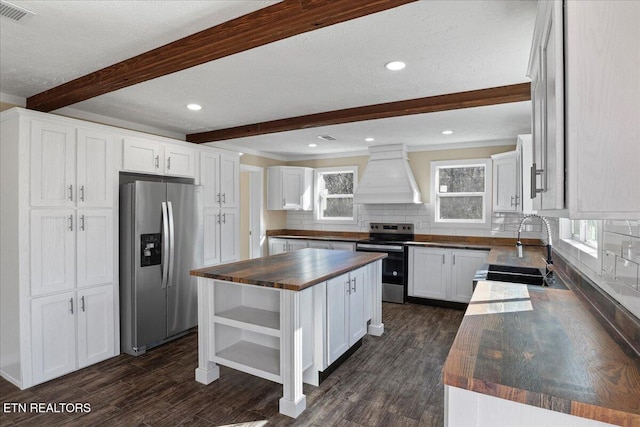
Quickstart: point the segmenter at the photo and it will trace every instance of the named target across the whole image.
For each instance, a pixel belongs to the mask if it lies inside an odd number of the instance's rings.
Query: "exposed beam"
[[[244,51],[307,32],[393,8],[418,0],[286,0],[189,36],[81,77],[28,98],[27,108],[46,112],[67,106],[107,93]]]
[[[361,121],[451,110],[531,100],[530,83],[522,83],[511,85],[456,93],[392,102],[306,115],[235,127],[192,134],[187,135],[187,141],[195,143],[204,143],[281,132]]]

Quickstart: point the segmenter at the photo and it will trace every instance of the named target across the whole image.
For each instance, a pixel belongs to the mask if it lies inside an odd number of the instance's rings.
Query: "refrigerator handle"
[[[169,276],[168,270],[169,266],[169,222],[166,202],[162,202],[162,258],[162,281],[161,288],[166,288]]]
[[[173,280],[173,275],[175,256],[175,238],[174,219],[172,206],[172,202],[168,201],[167,203],[168,207],[169,225],[169,251],[170,249],[169,257],[170,261],[169,262],[168,276],[167,287],[171,287],[174,285]]]

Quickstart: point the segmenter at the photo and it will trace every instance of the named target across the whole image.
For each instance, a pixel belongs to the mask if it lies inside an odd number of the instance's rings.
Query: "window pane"
[[[439,197],[440,205],[440,219],[453,219],[476,220],[483,220],[483,196],[466,196],[464,197]]]
[[[577,236],[578,240],[581,233],[580,232],[580,227],[581,225],[579,220],[571,220],[571,234]]]
[[[322,218],[353,218],[353,198],[327,198],[326,201],[326,208],[322,212]]]
[[[353,173],[349,172],[350,173],[326,173],[322,175],[324,182],[324,186],[327,191],[327,194],[353,194]]]
[[[597,247],[598,234],[597,233],[597,224],[595,220],[585,220],[586,225],[585,240],[590,246]]]
[[[480,166],[476,167],[438,168],[439,180],[438,191],[444,193],[467,192],[484,192],[485,174],[485,170],[484,166]]]

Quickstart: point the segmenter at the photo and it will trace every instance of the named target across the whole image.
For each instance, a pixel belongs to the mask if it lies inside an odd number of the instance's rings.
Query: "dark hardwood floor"
[[[269,426],[443,426],[444,399],[441,370],[462,318],[463,311],[411,304],[400,305],[383,303],[384,336],[380,337],[365,336],[362,346],[318,387],[304,385],[308,408],[295,420],[278,413],[278,402],[282,392],[281,385],[224,367],[218,380],[207,386],[194,381],[194,370],[197,365],[197,337],[195,333],[155,349],[137,358],[123,355],[23,391],[0,378],[0,401],[5,409],[5,403],[91,403],[90,413],[34,413],[0,412],[0,426],[55,426],[60,425],[85,426],[212,426],[266,420]]]

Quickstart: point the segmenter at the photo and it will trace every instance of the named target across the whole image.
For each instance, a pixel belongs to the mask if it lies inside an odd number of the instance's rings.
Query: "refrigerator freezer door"
[[[139,248],[135,252],[134,257],[135,277],[133,291],[134,324],[133,343],[134,348],[145,347],[155,342],[166,338],[166,290],[162,288],[162,273],[163,265],[141,266],[140,252]],[[166,184],[153,182],[136,182],[134,196],[135,215],[134,242],[139,245],[141,241],[141,234],[158,233],[162,232],[162,204],[166,199]],[[169,250],[166,246],[162,248],[163,252]]]
[[[173,219],[173,231],[171,253],[171,272],[167,289],[167,335],[171,336],[182,332],[197,325],[197,289],[195,277],[190,276],[190,270],[200,267],[202,262],[203,232],[202,214],[203,210],[201,194],[203,187],[181,184],[167,183],[167,202],[169,206],[169,217]]]

